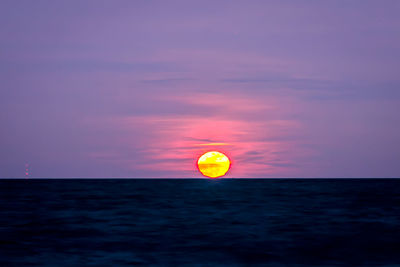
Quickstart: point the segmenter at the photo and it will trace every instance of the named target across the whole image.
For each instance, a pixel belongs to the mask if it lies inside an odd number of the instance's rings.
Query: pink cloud
[[[295,171],[295,156],[289,154],[299,145],[295,142],[290,140],[290,133],[301,131],[301,125],[293,120],[280,118],[278,119],[269,114],[284,113],[278,105],[278,99],[271,98],[269,103],[239,94],[231,94],[226,96],[210,94],[172,95],[166,101],[173,101],[177,104],[188,104],[197,105],[206,109],[219,109],[216,113],[211,115],[191,114],[182,114],[127,116],[112,117],[103,123],[112,125],[124,133],[116,142],[127,150],[134,151],[140,155],[140,161],[137,157],[130,159],[127,154],[122,153],[117,156],[109,152],[101,152],[96,156],[101,156],[103,160],[108,154],[110,162],[119,163],[133,171],[140,170],[145,174],[156,170],[168,177],[172,176],[177,177],[201,177],[196,168],[196,162],[199,156],[208,151],[215,150],[225,153],[232,160],[232,167],[226,177],[243,177],[288,176]],[[140,140],[136,139],[138,131],[141,131]]]

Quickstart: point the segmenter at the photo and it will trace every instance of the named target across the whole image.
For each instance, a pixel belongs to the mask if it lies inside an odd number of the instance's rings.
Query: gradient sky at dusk
[[[25,1],[1,0],[0,9],[0,178],[24,177],[25,164],[29,164],[30,177],[201,177],[195,166],[196,158],[207,150],[218,150],[226,153],[234,162],[227,177],[400,177],[400,1],[310,1],[75,1]]]

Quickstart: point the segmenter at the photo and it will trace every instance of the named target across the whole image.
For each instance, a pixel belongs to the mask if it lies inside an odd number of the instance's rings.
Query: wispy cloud
[[[203,153],[210,150],[218,150],[226,153],[233,161],[233,168],[228,177],[247,177],[278,176],[283,169],[288,176],[293,166],[289,163],[273,164],[266,164],[273,161],[276,155],[272,152],[287,151],[298,144],[285,141],[283,136],[285,130],[298,131],[302,128],[297,122],[289,120],[267,119],[263,117],[264,112],[272,109],[272,105],[241,95],[232,95],[225,98],[217,94],[193,94],[185,97],[176,96],[175,101],[176,105],[184,103],[195,103],[206,109],[215,106],[219,107],[222,111],[211,116],[173,115],[154,115],[115,117],[101,123],[106,125],[111,123],[111,127],[116,128],[125,133],[124,136],[136,136],[135,132],[139,129],[143,132],[143,140],[139,141],[134,138],[130,140],[125,139],[117,141],[123,143],[129,149],[138,151],[141,156],[141,160],[134,159],[129,163],[132,170],[138,169],[147,170],[150,174],[152,169],[165,170],[167,174],[173,171],[177,177],[195,177],[200,176],[193,167],[198,157]],[[259,115],[251,120],[245,119],[250,114]],[[293,156],[286,154],[287,162],[294,160]],[[278,135],[282,135],[281,141],[273,137]],[[115,161],[116,155],[111,155],[110,161]],[[121,154],[117,158],[123,158],[127,155]],[[235,116],[239,113],[243,113],[243,116]],[[257,155],[250,155],[256,151]]]

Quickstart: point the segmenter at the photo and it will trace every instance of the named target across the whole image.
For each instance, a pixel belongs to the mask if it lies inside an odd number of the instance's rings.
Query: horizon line
[[[247,180],[245,179],[252,180],[291,180],[296,179],[303,180],[307,179],[308,180],[312,179],[316,180],[331,179],[329,180],[336,179],[346,180],[355,179],[400,179],[400,177],[260,177],[262,178],[253,177],[249,178],[239,177],[236,178],[232,177],[209,178],[205,177],[190,177],[178,178],[170,177],[166,178],[158,177],[149,177],[145,178],[141,177],[32,177],[2,178],[1,176],[0,180],[164,180],[224,180]]]

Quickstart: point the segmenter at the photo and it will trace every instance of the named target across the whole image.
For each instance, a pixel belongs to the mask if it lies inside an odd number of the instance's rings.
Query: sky
[[[311,0],[281,1],[208,1],[123,1],[81,0],[55,1],[1,0],[0,5],[0,178],[23,178],[28,167],[29,177],[44,178],[165,178],[202,177],[196,167],[196,159],[205,151],[216,150],[225,153],[233,162],[227,177],[235,178],[306,177],[400,177],[400,1],[392,0],[315,1]]]

